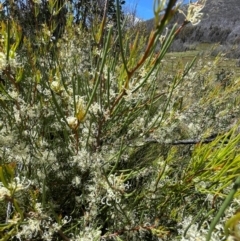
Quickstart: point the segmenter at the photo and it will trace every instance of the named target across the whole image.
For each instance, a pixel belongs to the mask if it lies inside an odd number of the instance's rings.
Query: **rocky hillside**
[[[207,0],[206,4],[202,11],[203,15],[202,21],[198,25],[194,26],[190,24],[186,26],[172,45],[171,50],[176,51],[181,51],[193,48],[199,43],[205,42],[210,43],[219,43],[220,45],[216,51],[226,51],[229,57],[240,58],[240,16],[240,0]],[[179,13],[174,17],[173,21],[181,24],[185,17]],[[153,20],[149,20],[145,22],[149,31],[153,26]],[[186,5],[181,8],[185,12],[188,10]]]

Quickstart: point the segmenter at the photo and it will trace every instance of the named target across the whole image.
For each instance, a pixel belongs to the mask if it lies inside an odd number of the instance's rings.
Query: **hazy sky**
[[[129,6],[131,7],[129,8],[134,8],[137,4],[137,16],[140,18],[145,20],[153,18],[153,6],[154,0],[126,0],[126,5]],[[189,2],[188,0],[184,0],[184,3],[188,3]]]

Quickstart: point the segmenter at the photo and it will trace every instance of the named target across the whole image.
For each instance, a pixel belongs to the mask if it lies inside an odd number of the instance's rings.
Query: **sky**
[[[153,13],[153,6],[154,0],[126,0],[126,6],[130,7],[130,12],[132,7],[133,9],[136,5],[137,7],[136,12],[136,16],[140,18],[140,19],[147,20],[153,18],[154,14]],[[184,0],[184,3],[188,3],[189,2],[188,0]]]

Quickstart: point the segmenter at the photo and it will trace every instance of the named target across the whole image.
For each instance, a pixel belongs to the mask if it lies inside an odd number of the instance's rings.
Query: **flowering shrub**
[[[177,10],[176,1],[168,1],[166,10],[164,1],[155,1],[156,28],[150,35],[146,46],[146,40],[137,34],[133,37],[131,29],[121,30],[123,26],[118,15],[117,30],[110,25],[105,25],[105,19],[100,23],[96,23],[91,33],[83,30],[80,26],[73,23],[70,15],[67,21],[65,33],[56,43],[50,34],[54,31],[43,24],[33,43],[26,36],[21,44],[21,27],[14,19],[1,22],[0,72],[1,70],[0,121],[0,150],[1,154],[0,179],[1,222],[0,229],[1,240],[194,240],[212,236],[216,240],[221,240],[228,235],[238,238],[239,215],[233,215],[238,208],[239,202],[238,181],[232,186],[239,173],[239,130],[237,121],[239,117],[239,79],[234,79],[225,86],[215,80],[215,74],[211,70],[217,66],[217,62],[206,64],[199,61],[198,65],[202,64],[201,72],[194,71],[193,62],[181,67],[167,79],[161,64],[173,39],[194,16],[199,16],[199,3],[195,12],[192,4],[185,22],[179,27],[175,26],[163,39],[163,31],[173,12]],[[226,208],[228,211],[218,225],[219,217]],[[225,233],[221,228],[224,220],[228,220]],[[161,39],[161,49],[155,53],[159,39]],[[219,206],[227,195],[224,205],[218,214]],[[165,9],[165,14],[160,20],[159,15]],[[199,81],[199,75],[204,76],[204,81]],[[215,217],[213,224],[208,223]],[[207,138],[215,134],[214,138]]]

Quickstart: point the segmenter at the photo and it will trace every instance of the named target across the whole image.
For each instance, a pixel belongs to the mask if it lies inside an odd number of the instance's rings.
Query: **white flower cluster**
[[[52,241],[53,239],[53,235],[60,230],[62,226],[72,220],[70,218],[69,221],[67,216],[63,219],[61,224],[54,222],[51,218],[47,217],[42,214],[36,214],[32,212],[30,215],[31,217],[23,221],[27,224],[24,224],[20,225],[20,229],[15,237],[19,239],[19,240],[32,239],[36,238],[41,232],[42,241],[43,240],[48,241]]]
[[[121,176],[111,175],[108,178],[108,182],[103,183],[100,185],[103,185],[105,187],[106,193],[104,197],[102,198],[101,203],[105,205],[111,206],[112,205],[111,202],[120,203],[121,201],[121,192],[124,192],[125,188],[125,186],[122,179],[121,180]],[[110,187],[109,185],[110,183]]]
[[[15,72],[15,68],[19,67],[21,62],[20,62],[18,57],[17,54],[12,51],[9,52],[9,59],[7,59],[7,55],[3,52],[0,51],[0,72],[1,74],[3,70],[5,70],[8,65],[10,66],[11,70],[11,71]]]
[[[200,13],[203,8],[205,7],[206,1],[207,0],[198,0],[198,1],[193,3],[193,2],[190,1],[188,8],[187,15],[184,14],[183,11],[179,10],[182,14],[183,13],[186,18],[186,21],[188,21],[192,23],[192,25],[197,25],[201,21],[203,14],[204,13]]]
[[[1,201],[9,199],[13,194],[22,190],[24,190],[28,189],[31,184],[31,181],[24,178],[20,179],[19,177],[15,177],[12,182],[7,184],[7,187],[4,186],[2,182],[0,182],[0,199]]]
[[[101,235],[101,231],[100,230],[89,227],[87,227],[82,231],[80,231],[80,233],[78,235],[71,239],[71,241],[85,241],[100,240]]]

